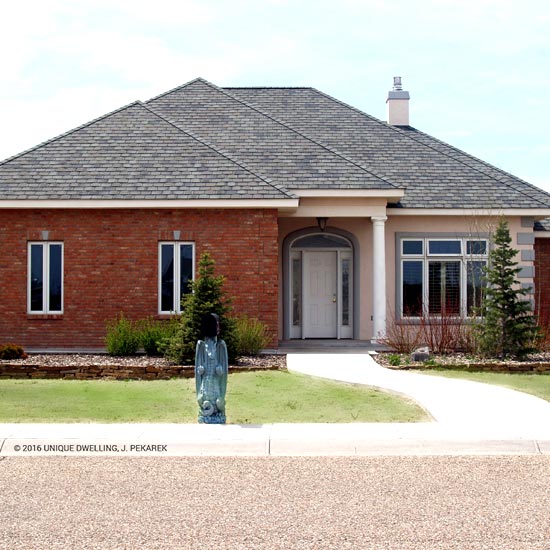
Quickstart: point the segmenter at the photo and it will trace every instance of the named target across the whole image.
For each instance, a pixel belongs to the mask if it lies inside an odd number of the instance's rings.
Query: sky
[[[387,120],[386,99],[395,76],[402,76],[403,88],[410,93],[410,121],[411,125],[550,192],[550,2],[544,0],[286,0],[31,0],[3,3],[0,26],[0,158],[7,158],[129,103],[147,99],[201,76],[219,86],[311,86],[382,120]]]

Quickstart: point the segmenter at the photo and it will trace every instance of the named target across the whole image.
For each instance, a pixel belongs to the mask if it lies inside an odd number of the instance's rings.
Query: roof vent
[[[398,126],[409,126],[409,102],[410,96],[408,91],[402,91],[402,80],[400,76],[395,76],[393,79],[393,90],[388,92],[387,104],[388,110],[388,124]]]

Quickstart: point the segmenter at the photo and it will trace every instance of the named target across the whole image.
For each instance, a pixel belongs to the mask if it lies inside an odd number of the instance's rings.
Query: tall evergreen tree
[[[538,329],[530,301],[527,299],[528,289],[522,288],[516,276],[520,270],[515,259],[518,251],[512,248],[508,224],[503,218],[499,223],[494,236],[494,247],[489,254],[489,263],[485,276],[486,283],[485,296],[482,308],[482,318],[479,337],[480,350],[484,355],[502,358],[506,356],[521,356],[535,350],[538,338]]]
[[[232,311],[231,300],[227,295],[223,288],[225,277],[221,275],[215,276],[215,263],[209,253],[205,252],[201,257],[199,261],[198,277],[190,283],[190,293],[183,296],[182,301],[182,312],[180,320],[180,325],[174,337],[169,340],[164,347],[164,354],[167,359],[178,364],[193,364],[195,360],[195,351],[197,341],[202,338],[201,331],[202,318],[205,314],[214,313],[218,315],[220,320],[220,334],[219,338],[225,340],[227,347],[230,362],[235,358],[235,320],[229,316]]]

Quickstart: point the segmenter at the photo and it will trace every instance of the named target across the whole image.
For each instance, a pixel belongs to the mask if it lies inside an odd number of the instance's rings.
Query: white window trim
[[[30,315],[42,315],[46,314],[59,315],[63,315],[64,311],[64,243],[61,241],[29,241],[27,248],[27,313]],[[43,293],[42,302],[43,308],[40,310],[31,310],[31,285],[32,281],[31,258],[31,247],[39,245],[42,249],[43,271],[42,275],[43,285]],[[50,310],[50,247],[53,245],[61,245],[61,310]]]
[[[400,241],[400,253],[402,258],[424,258],[425,254],[425,247],[426,243],[424,238],[401,238]],[[403,250],[403,246],[405,242],[418,242],[419,240],[422,244],[422,253],[405,253]]]
[[[477,238],[470,235],[461,237],[432,237],[428,235],[414,237],[400,237],[399,242],[399,268],[400,272],[399,289],[399,319],[409,321],[418,321],[420,316],[404,316],[403,305],[403,267],[405,261],[422,261],[422,294],[423,314],[437,319],[438,315],[429,313],[429,264],[433,262],[450,261],[460,261],[460,316],[456,317],[464,318],[468,317],[467,308],[467,264],[471,261],[479,261],[488,263],[489,255],[489,241],[486,237]],[[462,254],[433,254],[429,252],[429,241],[452,241],[450,240],[461,241]],[[423,240],[423,254],[404,254],[402,242],[407,241],[418,241]],[[486,254],[467,254],[466,241],[482,241],[486,243]]]
[[[180,279],[180,269],[181,265],[180,248],[181,245],[187,245],[192,247],[192,280],[195,280],[195,243],[187,241],[159,241],[158,246],[158,315],[181,314],[181,299],[177,299],[177,297],[181,296]],[[162,310],[162,246],[166,245],[170,245],[173,247],[174,259],[173,295],[176,302],[176,309],[170,311]]]

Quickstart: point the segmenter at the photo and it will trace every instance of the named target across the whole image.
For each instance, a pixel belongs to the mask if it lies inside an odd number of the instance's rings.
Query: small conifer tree
[[[182,301],[182,311],[179,326],[174,337],[167,341],[163,348],[165,357],[172,362],[179,364],[193,364],[195,360],[195,351],[197,341],[202,338],[201,331],[202,318],[205,314],[214,313],[218,315],[220,320],[220,333],[219,338],[225,340],[227,347],[230,362],[235,358],[235,320],[229,316],[232,310],[231,305],[231,300],[223,289],[225,277],[221,275],[215,276],[215,263],[209,253],[205,252],[200,259],[197,279],[190,283],[190,293],[183,296]]]
[[[518,251],[510,247],[511,239],[507,221],[501,219],[494,235],[494,247],[489,256],[489,265],[486,270],[485,279],[486,283],[485,296],[482,307],[482,319],[479,328],[479,340],[480,350],[484,355],[503,358],[507,356],[522,356],[536,349],[538,337],[538,329],[530,302],[526,297],[529,290],[522,288],[517,279],[517,275],[520,270],[515,259]]]

